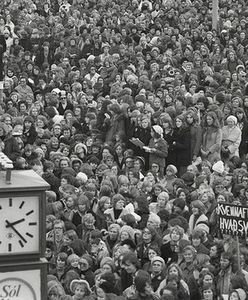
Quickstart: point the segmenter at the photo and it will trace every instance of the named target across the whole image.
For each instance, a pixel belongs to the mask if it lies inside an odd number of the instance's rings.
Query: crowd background
[[[209,300],[217,299],[246,300],[248,290],[248,260],[247,239],[240,239],[239,254],[234,238],[218,231],[217,203],[231,203],[247,207],[248,193],[248,162],[247,158],[248,128],[248,94],[247,77],[248,55],[247,30],[248,10],[245,0],[219,0],[219,29],[212,29],[212,1],[196,0],[141,0],[55,0],[51,1],[29,0],[2,0],[0,7],[0,148],[14,163],[15,169],[23,170],[32,168],[50,184],[51,188],[46,194],[47,226],[48,300],[116,299]]]

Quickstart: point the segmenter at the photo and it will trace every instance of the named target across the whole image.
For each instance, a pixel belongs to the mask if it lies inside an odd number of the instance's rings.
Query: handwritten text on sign
[[[219,217],[219,229],[220,229],[222,233],[229,234],[235,236],[242,236],[240,237],[248,236],[248,207],[244,207],[230,204],[221,204],[219,203],[216,209],[216,211]]]

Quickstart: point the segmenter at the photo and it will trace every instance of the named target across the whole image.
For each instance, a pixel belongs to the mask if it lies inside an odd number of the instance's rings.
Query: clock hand
[[[8,228],[12,225],[13,226],[18,224],[26,220],[23,218],[21,219],[20,219],[14,222],[10,223],[8,221],[8,225],[6,225],[6,228]]]
[[[8,222],[10,221],[6,220],[7,225],[6,228],[8,225],[8,229],[10,226],[11,230],[12,228],[13,230],[23,241],[23,242],[27,243],[26,239],[22,236],[18,230],[10,223]]]

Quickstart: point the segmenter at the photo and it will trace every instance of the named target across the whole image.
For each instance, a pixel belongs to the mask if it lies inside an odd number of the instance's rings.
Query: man
[[[66,91],[62,90],[60,93],[60,100],[58,108],[58,111],[60,115],[64,115],[64,114],[66,110],[70,110],[73,111],[73,105],[67,101],[67,95]]]

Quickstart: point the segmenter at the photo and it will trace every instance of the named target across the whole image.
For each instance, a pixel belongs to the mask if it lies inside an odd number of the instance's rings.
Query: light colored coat
[[[239,146],[241,142],[241,131],[239,127],[237,126],[235,126],[231,128],[227,125],[222,128],[222,141],[228,145],[228,148],[230,152],[230,158],[234,156],[238,156],[239,158]]]

